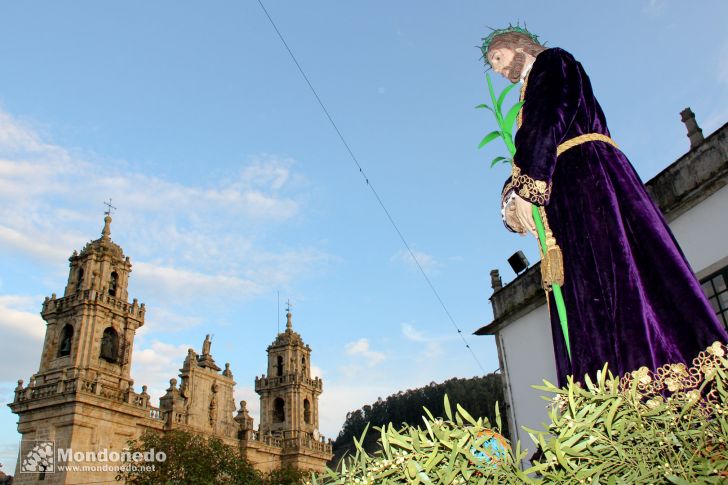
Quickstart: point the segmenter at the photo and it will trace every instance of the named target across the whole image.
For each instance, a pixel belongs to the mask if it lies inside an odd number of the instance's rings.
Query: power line
[[[483,367],[462,333],[438,292],[427,275],[413,251],[377,192],[373,186],[353,152],[327,109],[298,61],[278,28],[270,15],[261,0],[257,1],[304,79],[345,148],[358,169],[366,184],[371,191],[407,250],[441,306],[466,347],[469,351],[484,375],[486,373]]]

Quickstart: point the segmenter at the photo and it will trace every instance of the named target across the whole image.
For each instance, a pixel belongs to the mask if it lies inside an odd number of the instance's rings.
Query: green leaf
[[[520,101],[511,107],[503,120],[501,127],[503,131],[507,131],[512,134],[514,124],[519,112],[523,106],[525,101]]]
[[[503,90],[498,98],[496,106],[496,108],[499,112],[501,111],[502,103],[504,102],[506,95],[517,85],[512,83]]]
[[[452,421],[452,413],[449,401],[447,394],[445,394],[444,397],[444,409],[449,420]]]
[[[494,91],[493,87],[492,82],[488,73],[486,73],[486,77],[490,95],[493,105],[493,106],[497,106],[497,102]],[[501,113],[497,110],[493,110],[497,120],[499,125],[502,119]]]
[[[475,106],[476,109],[480,109],[484,108],[489,110],[494,113],[495,113],[494,109],[490,106],[486,104],[482,104]]]
[[[622,402],[622,397],[617,397],[614,402],[606,418],[605,422],[605,426],[610,439],[612,438],[613,434],[612,426],[614,418]]]
[[[473,425],[477,424],[474,418],[458,403],[456,406],[458,413],[469,422]]]
[[[491,168],[493,168],[496,164],[500,162],[509,163],[510,159],[506,157],[500,156],[495,158],[491,161]]]
[[[497,400],[495,403],[495,410],[494,408],[495,414],[495,419],[498,431],[502,433],[502,425],[500,411],[499,407],[499,403]]]
[[[499,131],[492,131],[483,138],[480,143],[478,147],[479,149],[481,148],[492,141],[501,136],[501,132]]]

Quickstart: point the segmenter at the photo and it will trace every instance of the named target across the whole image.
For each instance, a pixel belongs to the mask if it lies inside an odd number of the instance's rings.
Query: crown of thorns
[[[510,24],[507,28],[499,29],[492,29],[492,32],[486,37],[482,39],[482,44],[480,47],[484,60],[488,64],[490,64],[487,55],[490,44],[494,39],[500,35],[508,33],[519,33],[527,36],[534,42],[539,45],[543,45],[538,41],[538,36],[528,31],[525,26],[522,27],[519,25],[514,26]]]

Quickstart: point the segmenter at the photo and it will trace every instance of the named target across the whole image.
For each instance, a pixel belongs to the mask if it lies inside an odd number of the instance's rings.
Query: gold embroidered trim
[[[565,278],[563,259],[563,255],[561,249],[557,243],[549,224],[545,208],[540,206],[538,209],[544,226],[546,251],[545,255],[539,243],[541,254],[541,263],[542,285],[544,289],[548,292],[554,284],[563,285]]]
[[[695,402],[702,400],[714,404],[718,402],[718,394],[715,388],[706,393],[703,389],[705,382],[714,380],[716,372],[726,368],[726,362],[725,358],[728,350],[724,344],[716,341],[693,360],[690,368],[682,363],[665,365],[652,372],[645,366],[635,371],[626,373],[620,380],[620,390],[625,393],[629,393],[631,389],[635,389],[639,398],[646,403],[647,407],[653,408],[664,402],[664,395],[667,390],[673,399],[685,400]]]
[[[615,141],[609,137],[609,136],[597,133],[588,133],[575,137],[560,144],[557,147],[556,155],[557,157],[569,149],[584,143],[592,141],[600,141],[605,142],[617,148],[619,148]]]
[[[530,70],[525,78],[521,87],[520,92],[519,101],[524,101],[528,80],[530,74]],[[517,118],[517,127],[520,128],[522,124],[523,118],[523,106],[519,111]]]
[[[506,190],[516,187],[518,195],[526,199],[539,205],[545,205],[549,200],[551,192],[551,184],[544,181],[535,179],[525,174],[521,174],[521,169],[514,163],[512,163],[512,178],[510,183],[506,186]]]

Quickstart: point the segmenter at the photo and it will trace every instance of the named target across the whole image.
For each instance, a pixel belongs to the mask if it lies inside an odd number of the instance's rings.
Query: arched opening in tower
[[[72,324],[66,324],[61,331],[61,335],[59,340],[58,357],[68,356],[71,354],[72,342],[74,331]]]
[[[304,399],[303,403],[304,413],[304,422],[307,424],[311,424],[311,407],[310,402],[308,399]]]
[[[273,423],[280,423],[285,422],[285,401],[281,398],[277,398],[274,400],[273,413]]]
[[[117,289],[118,283],[118,275],[115,271],[111,273],[110,278],[109,287],[108,291],[110,296],[116,296]]]
[[[100,352],[100,358],[101,358],[111,363],[117,363],[118,343],[118,333],[111,327],[107,327],[103,333]]]

